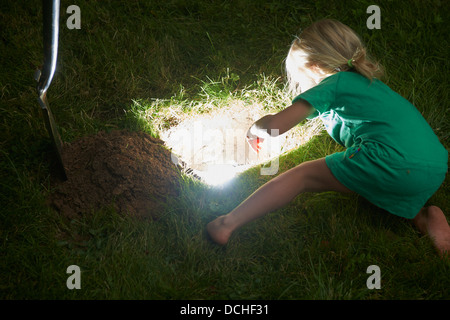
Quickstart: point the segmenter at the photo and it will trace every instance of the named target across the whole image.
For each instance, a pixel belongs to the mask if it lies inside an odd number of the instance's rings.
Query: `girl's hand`
[[[256,153],[260,153],[259,152],[261,149],[261,143],[265,140],[263,139],[258,137],[255,139],[251,139],[247,137],[247,140],[249,144]]]
[[[253,150],[258,154],[261,149],[261,145],[264,140],[263,138],[259,137],[256,135],[251,133],[251,128],[250,128],[247,133],[247,137],[246,135],[247,141]]]

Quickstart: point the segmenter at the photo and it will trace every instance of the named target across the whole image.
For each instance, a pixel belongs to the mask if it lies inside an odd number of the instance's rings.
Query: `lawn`
[[[287,206],[239,230],[225,248],[208,241],[204,226],[215,217],[231,210],[272,176],[261,176],[259,165],[242,173],[227,186],[213,188],[188,175],[183,176],[180,196],[166,200],[157,220],[142,220],[105,208],[69,220],[47,204],[47,198],[54,190],[49,162],[52,150],[37,101],[33,73],[43,63],[41,1],[8,1],[0,3],[0,96],[0,202],[0,299],[46,299],[253,300],[325,300],[450,299],[450,262],[437,256],[429,238],[421,236],[411,223],[380,210],[359,196],[334,193],[302,194]],[[444,145],[449,150],[448,41],[448,5],[443,1],[377,1],[381,11],[381,29],[367,29],[369,1],[289,1],[285,0],[193,1],[185,0],[137,1],[65,1],[61,2],[60,39],[57,69],[48,96],[62,139],[66,143],[103,131],[119,129],[138,130],[158,137],[161,127],[170,126],[170,113],[191,115],[219,110],[239,100],[244,107],[259,103],[270,113],[289,106],[290,97],[286,94],[283,62],[295,34],[313,21],[327,17],[341,20],[360,34],[370,51],[385,67],[387,75],[383,80],[420,110]],[[298,148],[279,156],[279,174],[302,162],[320,158],[342,149],[323,131]],[[442,208],[450,220],[450,183],[448,178],[429,202]],[[66,8],[74,3],[81,9],[81,29],[68,29]],[[82,288],[69,290],[67,268],[72,265],[80,266]],[[377,265],[381,274],[381,289],[369,289],[367,267]]]

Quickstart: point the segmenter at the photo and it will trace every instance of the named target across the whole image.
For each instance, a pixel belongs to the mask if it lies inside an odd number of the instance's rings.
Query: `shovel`
[[[56,67],[58,48],[59,20],[60,4],[60,0],[43,0],[43,33],[44,55],[44,64],[41,70],[36,71],[35,78],[38,83],[37,87],[38,99],[39,104],[40,104],[46,127],[51,139],[57,158],[57,169],[63,180],[68,180],[61,155],[62,143],[57,127],[47,100],[47,91],[51,83]]]

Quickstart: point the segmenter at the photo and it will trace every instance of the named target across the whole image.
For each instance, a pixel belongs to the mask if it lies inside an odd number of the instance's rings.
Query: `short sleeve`
[[[308,118],[310,119],[316,117],[325,112],[329,111],[335,100],[337,81],[338,83],[339,73],[328,77],[323,80],[317,85],[310,89],[302,93],[293,99],[292,104],[300,100],[304,100],[308,102],[315,110]]]

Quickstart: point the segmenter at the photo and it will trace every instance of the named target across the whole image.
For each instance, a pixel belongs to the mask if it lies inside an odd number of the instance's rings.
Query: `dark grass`
[[[359,197],[331,193],[302,195],[285,208],[239,230],[224,249],[208,241],[204,228],[211,219],[232,209],[271,177],[259,176],[259,167],[248,171],[227,188],[213,190],[186,177],[181,198],[169,200],[160,221],[140,221],[118,214],[107,208],[72,221],[65,219],[46,205],[46,198],[51,189],[50,160],[52,151],[36,99],[33,71],[43,62],[42,51],[40,1],[8,1],[0,3],[0,75],[1,117],[0,196],[1,202],[0,235],[0,298],[5,299],[379,299],[449,299],[449,263],[438,258],[428,237],[421,237],[409,222],[388,214]],[[145,119],[136,116],[158,98],[164,100],[160,108],[170,107],[172,102],[189,106],[209,98],[219,106],[233,92],[244,99],[243,90],[251,92],[245,99],[262,101],[278,94],[283,86],[283,61],[294,35],[312,21],[326,17],[339,19],[360,33],[370,50],[386,66],[387,74],[384,80],[395,90],[414,103],[428,121],[445,146],[449,148],[448,87],[448,6],[442,1],[380,1],[382,30],[367,30],[366,25],[368,1],[62,1],[58,68],[49,93],[49,100],[64,141],[68,142],[99,131],[126,128],[155,132]],[[280,158],[280,173],[303,161],[316,159],[341,149],[324,133],[304,146]],[[81,6],[82,30],[67,30],[65,9],[72,4]],[[82,290],[68,290],[66,268],[73,264],[80,266],[82,273]],[[449,178],[429,201],[449,213]],[[379,265],[382,276],[382,289],[367,290],[368,265]],[[270,103],[287,103],[275,97]],[[262,74],[273,82],[261,81]],[[268,90],[267,83],[277,84]]]

